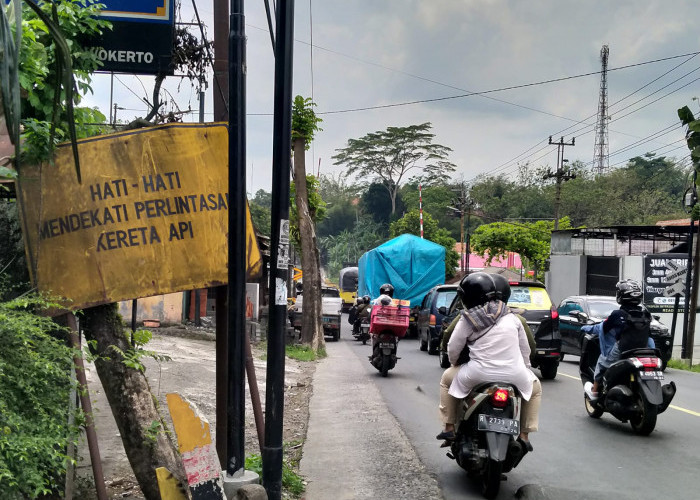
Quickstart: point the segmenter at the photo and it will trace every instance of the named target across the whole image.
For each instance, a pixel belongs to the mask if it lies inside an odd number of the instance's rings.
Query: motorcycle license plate
[[[640,379],[645,380],[663,380],[664,376],[663,372],[659,370],[660,371],[647,371],[641,372],[639,373]]]
[[[392,343],[380,343],[379,346],[379,347],[383,349],[385,348],[392,349],[396,346]]]
[[[517,420],[489,415],[479,414],[478,419],[478,430],[495,432],[514,435],[518,435],[520,433],[519,426],[519,421]]]

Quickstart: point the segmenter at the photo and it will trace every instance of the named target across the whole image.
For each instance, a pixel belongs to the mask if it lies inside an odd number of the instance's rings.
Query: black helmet
[[[499,274],[491,274],[495,282],[497,291],[496,298],[500,300],[505,303],[507,303],[509,299],[511,294],[511,290],[509,282],[505,277]]]
[[[362,297],[362,301],[366,304],[369,304],[371,300],[370,296],[369,295],[365,295]]]
[[[492,276],[484,272],[476,272],[466,276],[460,281],[457,291],[465,309],[470,309],[484,304],[497,298],[497,290],[496,283]]]
[[[387,295],[393,298],[394,288],[391,284],[387,283],[385,283],[379,288],[380,295]]]
[[[632,305],[639,305],[642,301],[642,290],[641,285],[638,281],[629,279],[619,281],[616,285],[616,299],[619,304]]]

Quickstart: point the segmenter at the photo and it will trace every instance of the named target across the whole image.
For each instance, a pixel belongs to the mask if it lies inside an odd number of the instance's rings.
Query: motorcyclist
[[[379,293],[381,294],[374,300],[375,305],[389,305],[392,303],[394,292],[394,287],[390,283],[386,283],[380,286]]]
[[[530,347],[521,321],[509,311],[503,299],[508,295],[499,279],[482,272],[471,274],[463,278],[458,287],[458,294],[465,308],[462,313],[448,344],[448,354],[452,364],[457,365],[465,347],[469,348],[469,362],[460,366],[451,367],[454,378],[449,387],[449,399],[441,397],[440,408],[446,428],[436,438],[446,440],[454,439],[457,408],[452,399],[463,399],[477,383],[496,380],[512,383],[517,387],[523,398],[522,424],[519,438],[525,450],[532,451],[528,433],[537,431],[539,409],[541,398],[541,385],[530,369]]]
[[[371,304],[370,306],[371,299],[369,295],[365,295],[365,296],[357,298],[356,302],[356,306],[352,307],[355,309],[353,321],[353,333],[359,332],[362,323],[365,319],[369,318],[371,311]]]
[[[594,325],[587,325],[581,328],[584,332],[597,334],[600,347],[600,353],[594,372],[594,382],[584,384],[584,389],[590,400],[596,400],[599,396],[599,391],[605,371],[615,362],[619,360],[622,352],[634,349],[647,347],[654,348],[655,344],[650,335],[651,314],[640,305],[642,300],[642,290],[641,285],[637,280],[628,279],[619,281],[616,285],[616,299],[621,308],[612,312],[607,319]]]

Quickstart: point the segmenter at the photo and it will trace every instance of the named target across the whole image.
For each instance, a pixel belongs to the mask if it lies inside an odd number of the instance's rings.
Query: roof
[[[642,226],[613,226],[594,228],[580,228],[554,231],[553,234],[562,235],[568,234],[573,238],[602,239],[624,239],[645,240],[668,241],[676,242],[686,238],[688,230],[688,220],[684,227],[671,220],[672,224],[664,225]]]

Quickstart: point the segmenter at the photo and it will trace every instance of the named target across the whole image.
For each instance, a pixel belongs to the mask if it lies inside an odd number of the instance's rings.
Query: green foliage
[[[388,225],[391,221],[396,219],[397,214],[403,214],[405,207],[402,198],[401,193],[397,190],[393,204],[395,210],[392,210],[392,195],[393,185],[388,188],[383,184],[378,182],[374,182],[368,186],[362,195],[361,202],[363,213],[369,214],[377,223]]]
[[[681,122],[684,126],[687,126],[686,137],[686,141],[690,154],[695,172],[695,180],[696,186],[700,185],[700,156],[700,120],[696,120],[693,113],[688,106],[678,109],[678,115]]]
[[[8,300],[28,291],[30,287],[28,270],[25,258],[24,245],[18,215],[17,202],[10,200],[0,200],[0,301]]]
[[[87,137],[103,132],[100,128],[87,123],[104,122],[104,116],[94,108],[74,108],[73,120],[62,114],[57,121],[54,112],[55,102],[65,102],[68,97],[64,75],[57,68],[62,59],[52,33],[34,11],[25,6],[22,13],[22,42],[19,65],[19,81],[22,92],[22,123],[25,128],[23,150],[23,161],[35,162],[48,159],[56,143],[68,137],[69,121],[75,124],[77,137]],[[52,6],[55,5],[56,22],[65,40],[78,93],[69,92],[74,104],[79,104],[83,94],[91,91],[91,74],[101,65],[94,52],[83,48],[81,41],[101,33],[106,29],[111,29],[111,23],[97,16],[101,6],[91,0],[61,0],[56,2],[44,2],[40,5],[43,12],[52,18]],[[52,144],[50,135],[52,121],[54,123],[56,136]]]
[[[145,431],[145,438],[152,444],[156,444],[157,440],[159,434],[163,429],[161,422],[154,419],[149,426]]]
[[[442,182],[426,186],[422,185],[422,202],[423,210],[433,216],[440,227],[444,227],[456,241],[460,241],[461,233],[460,220],[459,216],[455,216],[453,211],[447,207],[453,206],[453,201],[459,193],[459,184],[449,184]],[[414,182],[409,182],[403,186],[400,192],[401,199],[405,205],[405,210],[409,211],[419,209],[419,194],[418,183]],[[465,218],[465,232],[466,230],[466,216]]]
[[[285,459],[282,465],[282,483],[283,493],[286,493],[293,498],[300,498],[306,489],[302,478],[295,470],[293,466],[289,461]],[[262,458],[260,454],[253,454],[246,457],[245,462],[245,469],[255,472],[262,477]],[[289,445],[285,444],[285,448]]]
[[[387,240],[386,229],[375,222],[369,217],[363,217],[349,230],[345,230],[335,235],[325,237],[320,239],[320,247],[323,261],[327,271],[327,276],[333,280],[338,280],[339,272],[348,263],[356,263],[365,252],[374,248]]]
[[[318,223],[324,219],[326,214],[326,205],[319,192],[319,180],[314,176],[307,173],[306,180],[306,184],[308,196],[308,202],[311,219],[314,223]],[[298,209],[295,202],[293,202],[296,198],[296,192],[294,180],[292,181],[290,187],[290,198],[292,201],[290,204],[290,236],[297,246],[300,247],[300,240],[298,218]]]
[[[70,370],[74,353],[65,343],[67,331],[59,327],[48,318],[34,313],[54,305],[36,296],[26,296],[0,305],[0,482],[3,498],[36,498],[42,495],[57,495],[61,488],[68,458],[65,454],[66,447],[71,440],[77,445],[78,427],[83,422],[82,413],[75,409],[76,425],[68,427],[68,405],[71,388],[75,386],[70,377]]]
[[[122,363],[129,368],[145,373],[145,367],[142,362],[143,358],[151,358],[158,362],[166,362],[172,360],[169,356],[158,354],[157,352],[145,349],[144,347],[152,338],[152,331],[145,329],[137,329],[131,336],[130,342],[134,346],[123,352],[121,349],[114,345],[109,346],[108,351],[112,351],[121,357]],[[125,334],[129,335],[128,330]]]
[[[689,367],[689,362],[677,359],[670,359],[667,364],[668,367],[671,368],[700,373],[700,364],[695,364]]]
[[[453,277],[459,264],[459,255],[455,250],[455,239],[451,237],[447,229],[439,227],[438,223],[431,215],[424,211],[423,214],[423,228],[424,238],[445,247],[445,274],[447,279]],[[407,213],[400,219],[390,224],[390,236],[394,237],[404,234],[412,234],[420,237],[420,215],[419,210],[415,209]]]
[[[540,279],[543,275],[546,260],[549,258],[551,237],[554,225],[554,221],[538,221],[533,223],[518,223],[500,222],[483,225],[478,228],[471,237],[471,243],[472,251],[483,256],[488,253],[487,263],[490,263],[493,258],[506,257],[508,252],[516,252],[529,261],[535,268]],[[570,229],[571,225],[568,216],[559,220],[559,229]]]
[[[313,351],[310,346],[306,345],[287,345],[285,348],[285,352],[287,357],[300,361],[308,362],[309,361],[315,361],[317,358],[317,353]]]
[[[433,143],[434,136],[431,132],[432,125],[427,122],[422,124],[405,127],[389,127],[385,130],[369,133],[358,139],[349,139],[346,148],[337,149],[337,154],[332,157],[337,165],[345,165],[347,175],[355,175],[362,179],[366,179],[383,184],[390,192],[392,203],[392,214],[397,210],[394,203],[398,190],[404,182],[413,177],[419,177],[426,183],[444,177],[455,170],[456,166],[447,160],[451,148]]]
[[[317,117],[313,109],[316,105],[310,98],[304,98],[298,94],[293,101],[292,112],[292,140],[301,139],[305,142],[305,149],[308,150],[316,132],[323,130],[317,125],[323,120]]]
[[[253,198],[249,200],[249,205],[254,226],[259,233],[270,238],[271,234],[271,193],[267,192],[263,189],[259,189]]]

